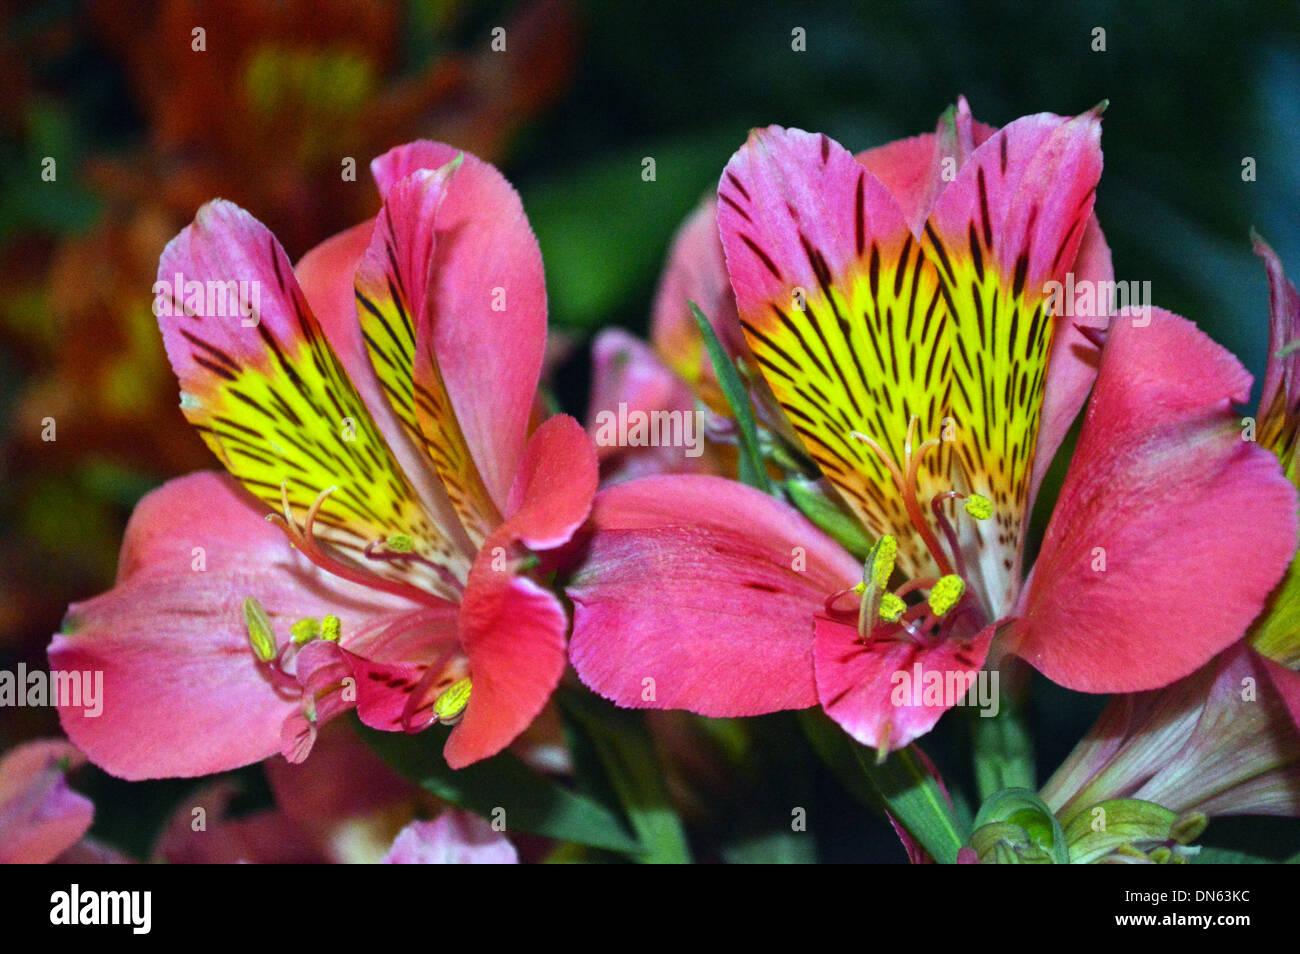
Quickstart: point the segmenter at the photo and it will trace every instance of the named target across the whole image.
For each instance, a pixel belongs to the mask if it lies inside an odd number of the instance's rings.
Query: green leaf
[[[415,735],[356,727],[362,738],[386,763],[441,799],[489,818],[496,809],[504,809],[507,830],[520,830],[563,841],[568,841],[632,855],[641,854],[642,847],[614,814],[597,802],[560,785],[532,769],[506,752],[459,770],[450,769],[441,753],[450,728],[437,726]]]
[[[859,762],[893,815],[920,843],[935,860],[942,864],[954,863],[965,840],[958,827],[955,815],[934,778],[924,767],[912,747],[892,753],[885,762],[876,764],[874,752],[858,745],[856,751]]]
[[[813,523],[843,546],[860,561],[864,560],[873,543],[872,539],[863,531],[861,523],[819,490],[815,481],[797,476],[786,480],[785,487],[796,508]]]
[[[808,833],[789,830],[773,830],[760,833],[724,848],[723,853],[725,860],[732,864],[816,864],[816,842]]]
[[[906,829],[938,863],[953,864],[966,839],[955,813],[933,776],[927,771],[913,747],[891,753],[883,762],[879,762],[874,751],[854,741],[820,710],[808,710],[800,714],[805,729],[819,754],[833,758],[827,765],[843,779],[849,770],[844,760],[846,754],[854,760],[870,788],[865,790],[856,780],[850,787],[862,800],[879,804]]]
[[[768,493],[771,491],[757,436],[757,430],[749,395],[734,364],[718,339],[710,323],[693,301],[689,305],[703,336],[717,379],[739,428],[740,448],[738,464],[740,482]]]
[[[587,693],[563,691],[557,695],[562,710],[583,733],[594,749],[644,850],[637,860],[647,863],[690,863],[691,858],[684,828],[671,802],[651,739],[638,713],[617,709]]]

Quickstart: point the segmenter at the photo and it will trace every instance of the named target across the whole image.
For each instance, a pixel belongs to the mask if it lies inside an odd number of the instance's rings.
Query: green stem
[[[671,802],[652,740],[640,714],[613,708],[584,692],[561,691],[557,696],[563,709],[584,733],[597,754],[607,777],[643,849],[634,859],[644,863],[669,864],[689,864],[692,860],[684,828]]]

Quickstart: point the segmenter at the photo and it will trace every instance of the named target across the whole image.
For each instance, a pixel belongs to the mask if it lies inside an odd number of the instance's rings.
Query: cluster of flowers
[[[1102,294],[1066,311],[1052,289],[1114,287],[1109,250],[1092,209],[1102,167],[1100,113],[1025,116],[998,130],[975,121],[963,100],[929,133],[854,155],[826,136],[776,127],[753,131],[674,243],[647,344],[612,329],[595,340],[592,412],[703,413],[707,447],[605,446],[539,397],[548,323],[542,261],[516,192],[492,166],[446,145],[416,141],[371,164],[384,206],[376,218],[324,242],[293,267],[275,238],[246,211],[218,199],[165,249],[158,274],[202,282],[256,281],[262,290],[256,323],[206,315],[179,301],[159,321],[186,415],[227,470],[175,479],[142,500],[127,531],[115,588],[72,609],[48,653],[53,671],[104,673],[102,713],[60,708],[68,739],[97,766],[126,779],[210,775],[281,755],[293,764],[308,759],[326,723],[351,709],[370,728],[410,732],[450,724],[445,763],[458,770],[514,744],[544,710],[570,664],[584,685],[619,705],[731,717],[816,708],[883,758],[927,734],[961,694],[897,691],[900,672],[962,677],[1029,665],[1061,687],[1114,696],[1100,722],[1046,785],[983,812],[960,860],[1180,860],[1213,815],[1300,812],[1300,586],[1291,567],[1296,548],[1300,301],[1273,253],[1257,239],[1272,288],[1270,359],[1258,415],[1241,417],[1252,379],[1236,359],[1184,318],[1158,308],[1112,309]],[[1028,520],[1049,468],[1082,411],[1081,427],[1032,568],[1023,566]],[[466,828],[449,823],[407,829],[399,853],[417,856]],[[1045,816],[1045,836],[1023,822],[1026,803]],[[900,825],[914,859],[926,850]]]

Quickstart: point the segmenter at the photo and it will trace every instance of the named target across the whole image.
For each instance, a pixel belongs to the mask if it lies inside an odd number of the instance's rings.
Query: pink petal
[[[442,608],[414,612],[395,619],[387,632],[349,645],[348,661],[355,679],[358,716],[365,725],[385,731],[400,731],[409,726],[422,727],[429,721],[440,684],[435,680],[426,685],[423,681],[430,666],[439,666],[439,675],[450,661],[461,653],[458,604]],[[422,697],[412,704],[411,697],[416,691]]]
[[[818,696],[825,711],[861,744],[889,752],[902,748],[929,731],[949,708],[960,703],[986,658],[995,627],[989,627],[969,641],[950,639],[928,649],[906,641],[878,640],[864,646],[855,627],[820,616],[816,619],[815,660]],[[937,679],[942,693],[933,695],[926,691],[931,681]]]
[[[882,183],[902,211],[913,234],[920,234],[935,199],[943,187],[935,134],[929,133],[895,141],[857,154],[856,159]]]
[[[651,477],[611,487],[598,494],[591,519],[595,531],[584,563],[567,590],[576,607],[570,659],[586,685],[622,706],[689,710],[709,716],[739,716],[811,706],[817,701],[812,668],[813,615],[822,611],[827,597],[855,583],[862,572],[852,557],[786,504],[738,483],[708,476]]]
[[[1251,379],[1235,358],[1179,316],[1153,308],[1147,327],[1122,313],[1113,323],[1080,440],[1013,629],[1016,651],[1061,686],[1089,692],[1128,692],[1161,686],[1186,675],[1241,636],[1290,561],[1296,542],[1296,498],[1272,454],[1243,439],[1230,403],[1248,395]],[[1099,554],[1104,549],[1105,571],[1092,569]]]
[[[281,723],[297,708],[297,701],[274,688],[250,650],[241,604],[246,596],[258,599],[271,617],[282,645],[294,619],[339,614],[346,633],[364,623],[407,606],[403,602],[327,576],[305,562],[228,476],[198,472],[172,481],[142,499],[127,527],[116,587],[107,593],[70,608],[64,632],[55,636],[48,652],[53,672],[103,672],[103,710],[97,717],[82,707],[60,706],[59,715],[65,732],[95,763],[111,773],[129,779],[204,775],[252,763],[280,750]]]
[[[432,463],[459,519],[443,533],[458,542],[466,533],[465,549],[477,548],[502,518],[477,469],[446,386],[443,364],[435,350],[438,326],[456,318],[444,312],[434,295],[438,214],[459,164],[452,162],[437,170],[418,170],[395,184],[386,194],[384,206],[370,246],[357,269],[355,288],[361,326],[377,375],[408,436]]]
[[[443,751],[449,766],[457,769],[497,753],[524,731],[544,707],[564,671],[567,618],[558,598],[527,578],[515,574],[510,552],[512,535],[509,525],[500,528],[485,544],[471,572],[461,606],[460,625],[462,645],[469,660],[472,690],[464,715],[451,734]]]
[[[657,411],[676,412],[683,415],[695,413],[694,399],[686,382],[666,366],[658,354],[644,343],[622,329],[610,328],[599,332],[592,344],[593,378],[588,415],[588,429],[596,441],[596,453],[601,465],[602,483],[607,484],[654,474],[698,472],[705,469],[714,458],[707,452],[691,457],[683,447],[659,446],[627,446],[620,443],[616,428],[621,403],[628,412],[639,412],[650,415]]]
[[[598,471],[594,446],[580,424],[572,417],[560,414],[549,418],[530,436],[520,467],[510,491],[506,509],[506,523],[512,535],[534,551],[552,549],[566,543],[589,514],[597,486]]]
[[[1272,659],[1261,655],[1259,657],[1281,700],[1300,732],[1300,673],[1286,668]]]
[[[346,681],[354,675],[347,656],[338,643],[317,639],[302,647],[295,657],[295,675],[302,688],[302,698],[297,709],[286,718],[281,728],[281,753],[286,760],[295,764],[303,762],[311,752],[317,739],[320,728],[355,705],[356,695],[345,690],[352,688]]]
[[[327,339],[361,397],[401,468],[419,492],[421,501],[440,527],[456,526],[457,519],[426,455],[415,447],[407,437],[380,385],[366,347],[358,314],[354,277],[363,256],[371,244],[374,232],[374,220],[369,220],[324,241],[305,254],[295,268],[295,275]]]
[[[717,199],[710,197],[701,203],[679,228],[670,246],[668,259],[655,296],[650,329],[650,338],[655,348],[681,377],[690,383],[700,379],[711,382],[716,380],[697,324],[689,306],[693,301],[709,321],[725,350],[733,356],[747,354],[748,348],[742,333],[717,227]]]
[[[993,266],[1007,280],[1016,274],[1021,254],[1025,255],[1023,287],[1034,290],[1031,298],[1041,297],[1045,282],[1062,280],[1073,264],[1091,212],[1102,165],[1099,114],[1090,112],[1071,119],[1045,113],[1016,119],[980,145],[936,202],[929,225],[949,243],[963,248],[972,224],[982,230],[986,221],[993,239]]]
[[[398,463],[308,305],[279,243],[261,223],[233,204],[218,199],[201,207],[193,222],[168,244],[159,262],[159,282],[171,287],[179,275],[188,292],[238,281],[258,290],[257,313],[247,318],[222,314],[221,302],[205,297],[201,312],[192,298],[184,311],[158,316],[166,352],[181,384],[181,409],[228,471],[274,511],[281,510],[281,488],[287,484],[289,503],[299,514],[307,509],[320,491],[332,486],[337,490],[321,504],[318,537],[351,555],[358,540],[382,540],[399,531],[415,541],[419,555],[463,576],[468,569],[468,556],[440,546],[421,499]],[[365,569],[402,585],[445,593],[450,589],[424,563],[368,565]]]
[[[1107,326],[1109,306],[1097,301],[1095,294],[1092,299],[1098,307],[1085,314],[1075,307],[1073,316],[1057,317],[1045,384],[1038,440],[1030,486],[1029,507],[1031,511],[1040,485],[1056,453],[1082,407],[1094,382],[1100,360],[1100,349],[1079,330],[1079,326],[1101,328]],[[1088,223],[1073,266],[1076,288],[1089,281],[1095,289],[1099,282],[1112,282],[1114,278],[1110,251],[1094,214]]]
[[[518,864],[517,852],[504,835],[494,830],[488,821],[470,813],[448,810],[432,822],[413,822],[399,833],[383,863],[397,864]]]
[[[77,842],[89,830],[93,816],[93,805],[87,798],[71,790],[66,783],[65,768],[75,768],[86,760],[74,746],[62,740],[46,740],[25,743],[5,753],[0,759],[0,864],[42,864],[52,861]]]
[[[1281,359],[1276,358],[1279,351],[1300,339],[1300,295],[1287,277],[1281,262],[1273,250],[1259,236],[1254,237],[1254,250],[1265,262],[1270,288],[1270,319],[1269,356],[1262,388],[1261,411],[1268,413],[1274,400],[1279,402],[1278,412],[1284,411],[1292,416],[1300,407],[1300,375],[1297,371],[1298,353],[1293,351],[1289,358]]]
[[[319,864],[329,860],[322,847],[292,819],[277,810],[263,810],[236,818],[227,817],[228,804],[240,793],[235,784],[228,781],[216,781],[187,796],[178,807],[159,839],[153,854],[157,860],[171,864]],[[204,828],[195,831],[195,821],[202,817]],[[196,809],[202,809],[202,816],[196,815]]]
[[[421,141],[393,149],[372,162],[372,171],[384,196],[399,181],[419,169],[438,169],[463,155],[463,162],[450,181],[436,220],[436,248],[431,289],[434,348],[459,422],[487,489],[501,510],[522,457],[533,398],[538,385],[546,341],[546,300],[541,255],[516,191],[492,165],[445,144]]]
[[[950,120],[941,116],[936,132],[895,141],[857,154],[856,159],[884,185],[901,209],[913,234],[919,237],[936,200],[952,179],[944,180],[945,159],[950,158],[955,161],[948,166],[955,172],[961,168],[975,148],[996,132],[995,128],[973,120],[968,103],[961,96]]]
[[[832,279],[837,282],[858,265],[857,234],[890,247],[901,244],[909,232],[897,203],[881,183],[863,169],[843,147],[822,135],[774,126],[752,131],[749,140],[731,159],[719,185],[718,223],[740,317],[750,319],[768,312],[772,301],[787,309],[793,288],[800,287],[812,296],[821,283],[804,244],[820,253]],[[859,186],[863,189],[861,223],[857,216]],[[885,262],[898,258],[886,248],[880,253]]]

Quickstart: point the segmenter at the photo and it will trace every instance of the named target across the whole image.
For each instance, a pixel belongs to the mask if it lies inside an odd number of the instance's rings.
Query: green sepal
[[[994,794],[984,801],[976,817],[971,846],[985,863],[1007,860],[1010,851],[1020,863],[1044,863],[1067,864],[1071,861],[1069,842],[1057,818],[1035,792],[1024,788],[1008,788]]]
[[[1199,824],[1194,818],[1180,816],[1154,803],[1136,799],[1113,799],[1102,802],[1076,814],[1065,830],[1071,861],[1075,863],[1091,863],[1119,851],[1145,853],[1172,842],[1189,841],[1199,836],[1204,829],[1204,816],[1200,816]]]
[[[872,545],[872,540],[863,529],[861,523],[818,489],[817,482],[796,476],[787,480],[784,486],[794,506],[815,525],[830,536],[860,561],[864,560]]]

